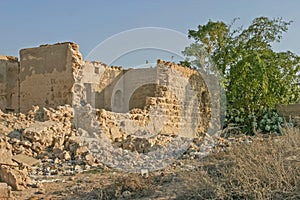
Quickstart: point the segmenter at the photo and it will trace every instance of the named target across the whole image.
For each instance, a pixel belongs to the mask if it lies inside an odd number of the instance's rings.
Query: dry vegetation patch
[[[235,144],[225,151],[212,155],[207,159],[211,164],[205,165],[200,172],[194,172],[185,174],[187,180],[190,176],[190,183],[186,187],[188,192],[181,194],[187,199],[276,199],[300,199],[300,133],[299,129],[294,128],[284,130],[284,136],[272,136],[266,137],[261,135],[254,137],[252,141],[246,144]]]

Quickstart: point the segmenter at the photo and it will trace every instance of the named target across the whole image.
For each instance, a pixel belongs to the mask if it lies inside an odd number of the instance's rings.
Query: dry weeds
[[[299,129],[294,128],[284,130],[284,136],[272,136],[268,137],[260,136],[255,137],[251,143],[245,144],[237,144],[232,146],[228,151],[219,153],[214,155],[209,158],[209,162],[214,164],[203,167],[201,173],[193,172],[185,176],[197,177],[198,181],[189,179],[194,184],[186,185],[188,192],[181,195],[186,199],[300,199],[300,133]]]

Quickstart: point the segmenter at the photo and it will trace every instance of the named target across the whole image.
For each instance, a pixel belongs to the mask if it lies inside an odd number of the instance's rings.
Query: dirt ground
[[[193,185],[192,181],[202,174],[210,173],[214,170],[215,164],[209,162],[209,159],[197,160],[193,160],[179,159],[166,169],[145,174],[135,174],[125,173],[109,169],[110,168],[97,168],[77,174],[73,176],[55,176],[45,179],[35,188],[29,188],[23,191],[13,191],[13,196],[17,199],[74,199],[155,199],[183,199],[190,196],[193,199],[201,198],[197,194],[189,193],[188,189],[189,185]]]

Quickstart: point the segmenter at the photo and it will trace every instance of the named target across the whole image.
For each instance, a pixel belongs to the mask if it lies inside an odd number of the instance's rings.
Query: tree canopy
[[[278,130],[278,124],[281,120],[271,120],[269,124],[263,119],[270,118],[280,119],[275,111],[276,105],[292,103],[299,101],[300,93],[299,86],[295,84],[299,82],[300,64],[300,57],[290,51],[282,52],[277,52],[272,49],[272,44],[281,40],[283,33],[287,31],[292,21],[286,22],[280,18],[272,19],[265,17],[258,17],[253,20],[249,27],[245,28],[241,27],[236,29],[232,29],[235,19],[230,25],[219,21],[215,22],[211,21],[204,25],[199,25],[196,30],[189,30],[188,37],[194,39],[194,43],[185,49],[183,53],[186,55],[186,60],[181,63],[187,65],[206,71],[210,69],[212,65],[216,68],[223,77],[222,81],[226,90],[227,108],[227,124],[233,123],[244,126],[243,130],[250,134],[257,130],[263,131]]]

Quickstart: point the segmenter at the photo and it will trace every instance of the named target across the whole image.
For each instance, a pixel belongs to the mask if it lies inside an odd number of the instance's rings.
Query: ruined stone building
[[[25,112],[29,111],[32,107],[32,105],[37,105],[41,107],[55,107],[59,105],[72,104],[72,98],[71,89],[73,85],[72,64],[72,43],[65,43],[50,46],[41,46],[37,48],[22,49],[20,52],[20,63],[16,57],[4,56],[0,57],[0,84],[1,90],[0,109],[4,111]]]
[[[81,98],[76,102],[83,105],[89,104],[98,109],[102,109],[117,113],[125,113],[135,109],[145,109],[151,105],[156,104],[166,108],[165,112],[174,116],[170,123],[171,128],[177,120],[174,118],[184,115],[197,116],[199,132],[203,132],[208,126],[211,115],[211,102],[207,87],[202,77],[197,71],[177,65],[173,63],[158,60],[156,67],[139,69],[124,69],[120,67],[114,67],[108,66],[100,62],[88,62],[83,60],[79,51],[78,44],[67,42],[50,45],[41,45],[40,47],[24,49],[20,50],[20,61],[17,57],[4,56],[0,56],[0,109],[4,111],[9,111],[25,113],[31,109],[33,105],[37,105],[41,108],[54,108],[58,106],[67,104],[72,105],[76,100],[74,93],[76,90],[76,78],[80,77],[80,84],[84,85],[84,90]],[[193,102],[189,100],[196,96],[197,100]],[[189,105],[192,103],[198,105]]]

